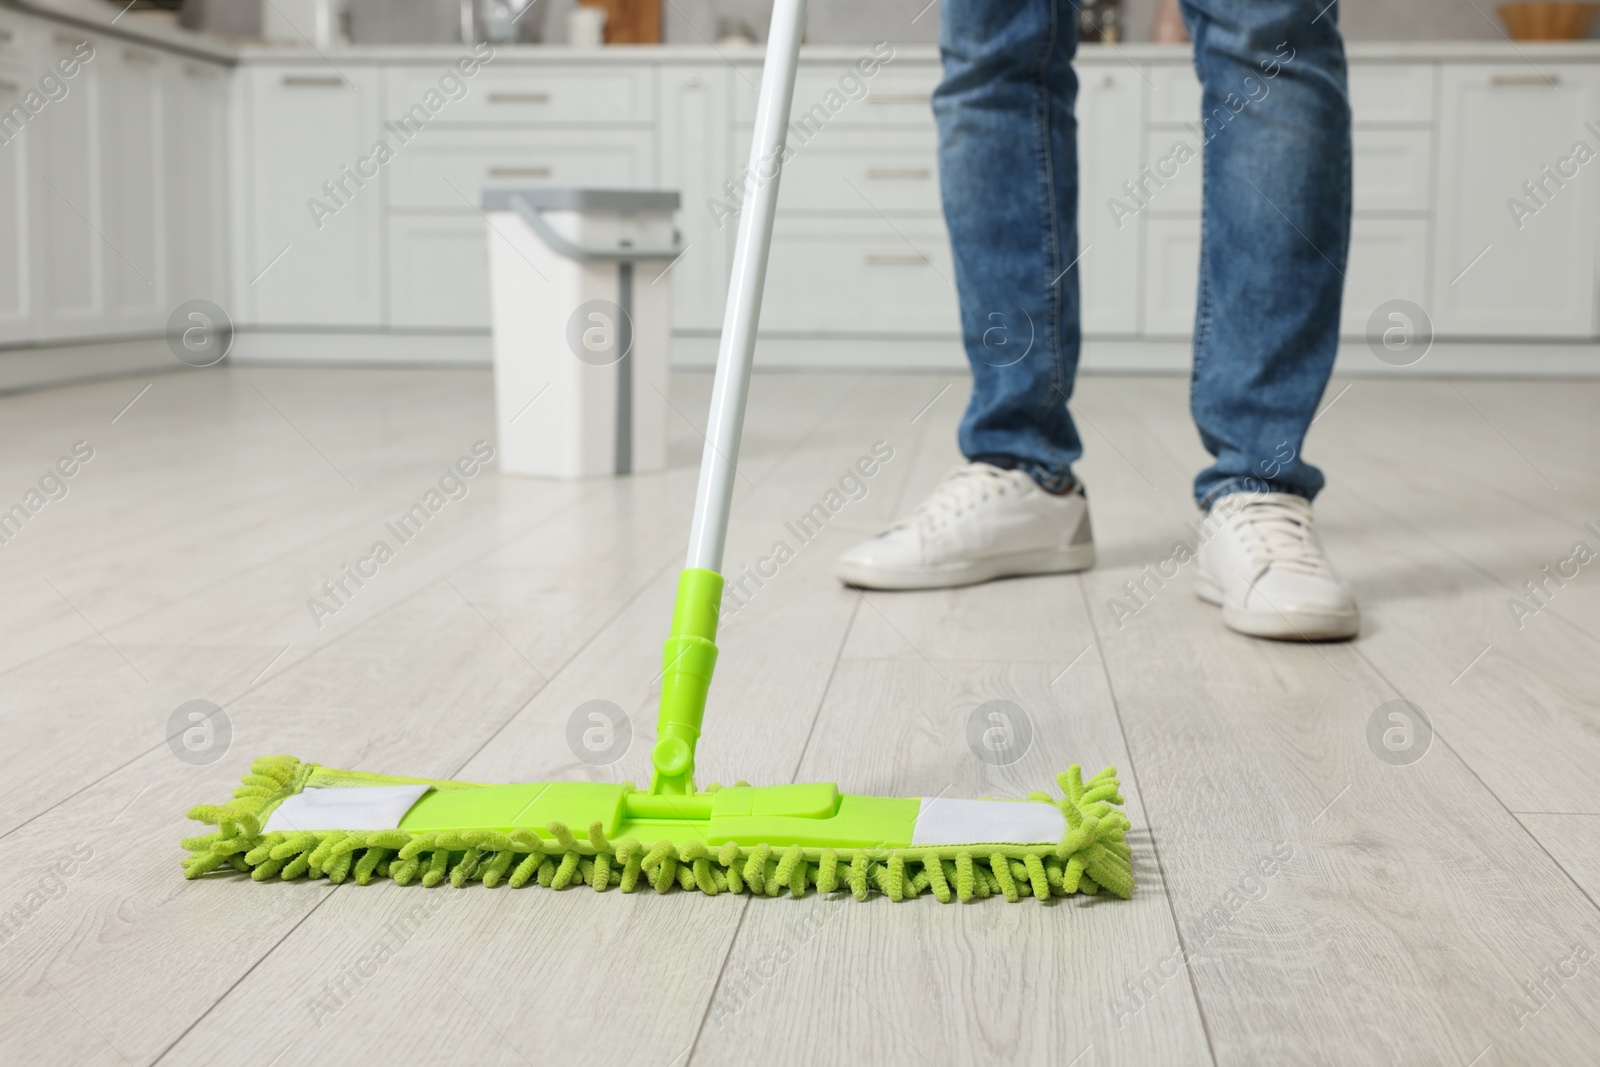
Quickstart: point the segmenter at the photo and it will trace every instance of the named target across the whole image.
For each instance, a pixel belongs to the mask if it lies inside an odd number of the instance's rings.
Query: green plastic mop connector
[[[689,567],[680,574],[670,631],[664,646],[658,719],[658,738],[652,750],[652,774],[649,792],[656,795],[689,795],[694,793],[695,750],[700,733],[709,688],[718,653],[715,643],[724,581],[719,572]]]

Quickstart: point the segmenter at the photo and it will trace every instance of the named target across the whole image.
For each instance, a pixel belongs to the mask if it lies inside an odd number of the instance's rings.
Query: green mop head
[[[228,804],[196,806],[188,816],[218,829],[186,841],[185,876],[194,878],[225,867],[258,880],[325,877],[334,883],[390,878],[402,885],[537,884],[560,890],[583,882],[598,891],[641,887],[775,895],[847,890],[863,901],[875,890],[898,902],[930,891],[941,902],[998,896],[1010,901],[1106,891],[1126,899],[1133,889],[1126,820],[1112,767],[1085,782],[1077,765],[1058,777],[1063,799],[1036,792],[1024,801],[891,799],[840,794],[831,784],[754,787],[741,784],[674,796],[640,792],[628,783],[537,783],[493,785],[381,776],[329,769],[284,756],[258,758]]]
[[[694,755],[717,650],[714,642],[723,578],[713,571],[691,568],[682,572],[661,678],[661,700],[650,787],[640,791],[630,783],[556,782],[495,785],[385,776],[332,769],[285,756],[259,758],[228,804],[196,806],[188,815],[218,829],[186,840],[185,874],[192,879],[227,866],[259,881],[307,876],[364,884],[385,876],[399,883],[522,886],[533,880],[558,890],[582,882],[601,892],[615,884],[628,893],[644,883],[664,894],[675,885],[708,893],[850,892],[861,901],[875,890],[898,902],[929,891],[942,902],[1000,895],[1010,901],[1106,891],[1129,898],[1134,884],[1119,784],[1112,767],[1085,781],[1076,765],[1058,777],[1062,799],[1038,791],[1024,800],[901,799],[842,794],[830,783],[695,788]]]

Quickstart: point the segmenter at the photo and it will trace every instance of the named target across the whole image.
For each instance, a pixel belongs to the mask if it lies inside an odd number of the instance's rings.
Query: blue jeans
[[[1195,479],[1195,499],[1203,508],[1229,492],[1252,487],[1313,497],[1324,484],[1323,473],[1300,457],[1303,440],[1331,372],[1336,350],[1351,212],[1351,146],[1346,64],[1335,5],[1319,16],[1320,0],[1182,0],[1204,96],[1191,144],[1203,140],[1203,219],[1191,389],[1191,412],[1214,462]],[[975,383],[960,431],[960,447],[969,458],[990,457],[1025,470],[1047,489],[1060,492],[1075,483],[1071,467],[1084,448],[1068,406],[1081,347],[1079,269],[1094,270],[1092,253],[1079,264],[1075,99],[1076,6],[1067,0],[949,0],[941,6],[944,78],[934,95],[944,211],[953,248],[963,337]],[[1158,206],[1160,190],[1142,175],[1125,176]],[[1139,225],[1124,225],[1115,239],[1141,240]],[[1130,193],[1120,210],[1137,215],[1144,205]],[[1088,204],[1084,210],[1119,210],[1108,204]]]

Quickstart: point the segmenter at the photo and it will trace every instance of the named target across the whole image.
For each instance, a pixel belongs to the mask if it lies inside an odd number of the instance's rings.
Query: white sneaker
[[[1008,576],[1078,571],[1092,566],[1095,556],[1086,498],[1079,486],[1062,495],[1047,493],[1024,471],[1002,469],[980,461],[955,467],[915,511],[880,534],[849,549],[841,558],[836,572],[846,584],[877,589],[917,589],[966,585]]]
[[[1202,600],[1222,607],[1226,626],[1246,635],[1279,639],[1326,640],[1353,637],[1359,629],[1359,613],[1352,592],[1332,570],[1317,537],[1309,501],[1293,494],[1241,492],[1226,495],[1214,504],[1205,522],[1212,534],[1199,545],[1196,592]]]

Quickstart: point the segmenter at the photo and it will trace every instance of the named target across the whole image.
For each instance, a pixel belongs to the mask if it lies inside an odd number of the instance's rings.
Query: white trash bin
[[[658,470],[666,463],[668,350],[670,342],[671,275],[660,274],[682,251],[672,220],[680,199],[676,191],[605,189],[545,188],[484,191],[483,206],[488,219],[495,388],[500,470],[510,473],[571,478]]]

